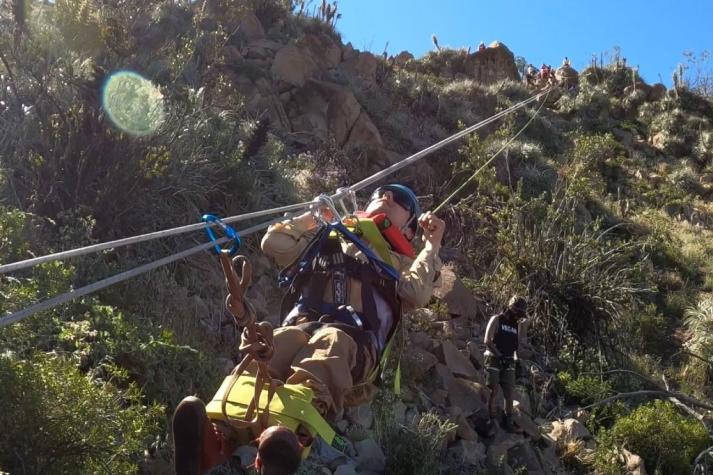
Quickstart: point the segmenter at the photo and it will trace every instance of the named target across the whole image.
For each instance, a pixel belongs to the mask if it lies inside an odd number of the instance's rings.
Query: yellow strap
[[[305,425],[310,432],[318,435],[329,444],[334,440],[335,432],[314,407],[311,403],[313,399],[313,393],[311,389],[301,385],[286,384],[277,388],[273,397],[269,404],[270,417],[294,430],[299,423]],[[226,411],[228,416],[239,417],[244,417],[247,408],[254,395],[255,381],[254,375],[241,375],[231,388],[231,377],[226,378],[211,402],[207,406],[207,411],[210,418],[224,420],[225,416],[221,407],[225,392],[231,389],[227,397]],[[268,403],[267,391],[262,391],[257,411],[263,410]]]
[[[383,261],[387,264],[393,267],[390,248],[386,240],[379,229],[376,223],[371,218],[359,218],[352,216],[345,219],[345,225],[353,229],[353,232],[366,240]]]

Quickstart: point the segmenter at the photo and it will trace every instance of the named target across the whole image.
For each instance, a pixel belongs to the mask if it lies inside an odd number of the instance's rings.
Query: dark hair
[[[260,443],[258,450],[259,456],[262,462],[261,475],[292,475],[298,470],[301,460],[296,437],[294,441],[289,440],[281,436],[279,437],[269,437]]]

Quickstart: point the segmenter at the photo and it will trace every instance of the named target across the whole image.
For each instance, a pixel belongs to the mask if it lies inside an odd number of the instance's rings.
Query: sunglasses
[[[416,220],[417,219],[415,207],[412,201],[408,195],[398,190],[377,188],[372,194],[369,201],[373,201],[382,198],[386,192],[391,192],[393,200],[400,206],[409,212],[411,216],[405,227],[411,227],[414,231],[418,228]]]
[[[397,204],[408,211],[414,216],[415,212],[414,205],[408,196],[404,193],[397,190],[387,189],[382,189],[378,188],[380,189],[375,190],[370,198],[370,202],[371,201],[382,198],[387,192],[391,192],[394,200]]]

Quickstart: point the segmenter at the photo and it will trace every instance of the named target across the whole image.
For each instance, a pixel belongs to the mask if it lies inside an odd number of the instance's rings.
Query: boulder
[[[440,282],[440,286],[435,288],[433,294],[437,298],[445,303],[448,309],[448,313],[460,316],[477,317],[482,318],[484,313],[479,301],[475,298],[472,292],[466,287],[455,273],[452,267],[448,266],[444,266],[441,271]]]
[[[470,378],[475,378],[477,373],[476,369],[465,355],[459,351],[451,341],[446,340],[442,342],[440,350],[441,358],[441,362],[447,366],[454,375]]]
[[[513,469],[520,471],[529,475],[545,475],[546,473],[540,462],[540,458],[531,444],[519,444],[508,450],[507,461],[509,466]]]
[[[464,416],[468,417],[473,414],[486,408],[489,391],[486,387],[479,383],[461,378],[453,378],[448,385],[448,400],[451,405],[460,408]]]
[[[549,437],[554,440],[559,447],[563,447],[569,442],[580,440],[586,440],[591,438],[591,435],[585,426],[579,421],[576,419],[570,418],[563,421],[554,421],[552,424],[553,427],[549,434]]]
[[[372,85],[376,83],[376,76],[378,65],[378,60],[374,55],[368,52],[358,52],[356,56],[352,59],[343,63],[343,67],[352,74],[362,79],[367,84]]]
[[[485,445],[475,440],[458,440],[454,446],[449,449],[449,453],[459,465],[478,465],[485,459],[486,453]]]
[[[515,410],[513,413],[513,420],[523,431],[526,434],[536,441],[540,439],[541,435],[539,426],[528,416],[519,410]]]
[[[265,38],[265,31],[260,21],[253,12],[246,12],[240,19],[238,30],[240,36],[247,40],[253,40]]]
[[[307,80],[306,85],[293,95],[294,99],[287,105],[286,111],[292,125],[293,132],[301,132],[309,134],[323,140],[333,138],[339,146],[343,146],[348,139],[349,134],[354,132],[357,121],[362,115],[361,107],[349,88],[337,84],[314,80]]]
[[[433,403],[438,405],[443,406],[446,404],[448,393],[446,390],[442,389],[436,389],[431,395],[431,399]]]
[[[383,472],[386,460],[385,456],[379,444],[373,439],[369,438],[355,443],[354,445],[358,455],[357,454],[358,467],[360,471],[365,470],[369,470],[379,472]]]
[[[298,43],[300,47],[309,53],[317,65],[318,69],[323,71],[329,69],[335,68],[342,60],[342,49],[329,35],[323,34],[307,34],[299,39]]]
[[[467,342],[467,347],[471,361],[478,370],[484,368],[484,356],[485,346],[481,339],[476,340],[472,339]]]
[[[274,78],[296,87],[303,87],[308,79],[314,76],[318,70],[318,66],[309,53],[293,44],[288,44],[277,51],[271,68],[271,72]]]
[[[374,419],[373,411],[370,404],[363,404],[363,405],[351,407],[347,409],[347,417],[352,423],[357,424],[364,428],[368,429],[372,426]]]
[[[353,145],[360,145],[364,147],[374,147],[383,150],[384,143],[379,131],[366,112],[362,110],[352,128],[346,143]]]
[[[248,42],[250,43],[244,48],[246,57],[250,59],[272,59],[278,51],[282,48],[282,44],[266,39],[259,39]]]
[[[418,346],[414,346],[404,354],[404,367],[407,368],[410,376],[417,380],[421,379],[432,367],[438,363],[438,358],[428,351]]]
[[[429,336],[426,332],[420,331],[418,332],[413,332],[409,334],[409,341],[414,345],[428,351],[434,351],[437,347],[437,341]]]
[[[348,43],[342,47],[342,58],[341,56],[342,61],[349,61],[354,59],[358,56],[359,52],[355,49],[351,43],[350,41],[349,43]]]
[[[469,441],[476,441],[478,438],[477,434],[463,414],[458,414],[455,418],[454,422],[458,425],[456,432],[457,437],[464,440]]]
[[[645,467],[644,460],[640,456],[630,452],[626,449],[622,449],[622,453],[624,457],[625,466],[627,471],[629,475],[648,475]]]
[[[520,79],[513,53],[502,43],[496,42],[487,48],[469,55],[466,61],[466,70],[476,82],[483,84],[491,84],[506,80],[518,81]]]
[[[447,390],[454,378],[453,374],[451,372],[448,367],[438,362],[435,366],[435,381],[439,388]]]
[[[524,443],[525,440],[522,436],[508,433],[504,431],[500,431],[496,436],[494,441],[489,445],[486,454],[488,466],[497,470],[508,464],[507,463],[508,453],[512,448]]]
[[[518,408],[522,411],[530,415],[532,412],[529,395],[521,390],[515,390],[513,397],[514,402],[514,406]]]
[[[579,81],[579,77],[578,73],[575,69],[568,65],[563,65],[555,70],[555,77],[558,83],[565,89],[569,89],[573,88],[577,86]]]

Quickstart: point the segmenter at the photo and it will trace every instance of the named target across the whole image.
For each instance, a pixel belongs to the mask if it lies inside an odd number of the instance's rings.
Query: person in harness
[[[281,456],[270,457],[277,451],[264,450],[258,461],[264,473],[293,473],[294,461],[304,456],[316,435],[331,445],[336,436],[325,420],[334,419],[343,413],[344,407],[362,404],[372,397],[376,389],[372,382],[403,310],[426,305],[431,297],[442,265],[438,255],[446,223],[429,212],[423,214],[414,192],[399,183],[376,188],[365,211],[339,222],[330,223],[329,211],[321,213],[328,223],[319,221],[312,211],[270,227],[261,243],[262,250],[282,268],[280,284],[288,289],[282,308],[282,324],[273,334],[274,353],[269,361],[270,375],[285,383],[277,392],[278,407],[270,406],[270,424],[285,427],[259,437],[260,446],[282,446]],[[227,459],[238,445],[248,442],[223,428],[220,400],[225,414],[225,392],[240,392],[242,384],[249,395],[251,380],[245,377],[235,386],[224,383],[207,407],[198,398],[187,398],[176,408],[173,424],[177,474],[200,474]],[[424,244],[418,255],[411,245],[420,228]],[[286,460],[291,461],[285,468],[276,468]]]
[[[495,404],[498,388],[502,388],[505,401],[504,426],[506,430],[512,432],[517,430],[512,418],[513,406],[513,395],[515,384],[517,357],[517,352],[520,342],[521,328],[524,324],[527,308],[527,303],[523,297],[514,296],[510,299],[507,309],[503,312],[490,318],[485,332],[485,353],[486,383],[491,391],[488,406],[491,425],[495,418]]]
[[[313,389],[320,413],[330,418],[340,415],[345,404],[358,405],[370,399],[376,389],[365,381],[376,367],[401,314],[402,307],[408,309],[426,305],[431,297],[441,265],[438,255],[445,226],[444,222],[429,212],[422,214],[417,198],[409,188],[397,183],[376,188],[364,213],[357,213],[362,223],[356,223],[357,227],[365,227],[369,220],[378,221],[381,232],[373,237],[363,236],[369,249],[360,249],[357,242],[328,233],[328,229],[316,221],[312,213],[306,213],[296,219],[275,225],[269,229],[262,241],[262,251],[283,268],[282,277],[292,277],[283,305],[283,327],[277,330],[274,337],[276,353],[270,363],[279,378],[289,383],[302,383]],[[390,278],[367,257],[370,248],[376,251],[382,263],[386,261],[396,272],[396,279]],[[423,231],[424,248],[416,255],[411,244],[419,228]],[[297,263],[308,261],[308,269],[298,270]],[[339,354],[339,358],[329,358],[332,352]],[[379,251],[378,240],[386,244]]]

